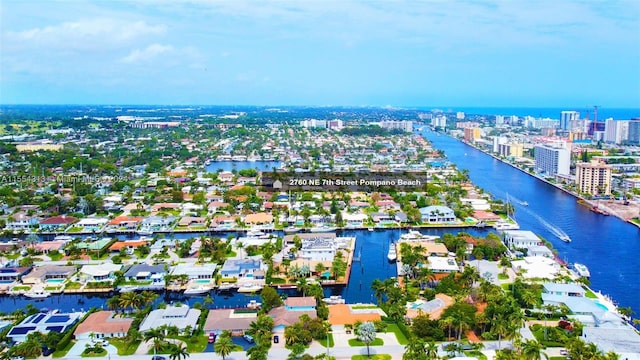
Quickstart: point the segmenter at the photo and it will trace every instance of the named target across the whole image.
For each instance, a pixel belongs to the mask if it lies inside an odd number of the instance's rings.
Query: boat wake
[[[540,216],[537,214],[532,212],[525,209],[525,211],[535,218],[537,220],[545,227],[554,234],[554,236],[565,242],[571,242],[571,239],[568,234],[558,227],[551,224],[545,220]]]
[[[519,199],[509,194],[507,195],[509,200],[510,198],[510,200],[519,204],[523,206],[528,206],[528,203],[525,201]]]

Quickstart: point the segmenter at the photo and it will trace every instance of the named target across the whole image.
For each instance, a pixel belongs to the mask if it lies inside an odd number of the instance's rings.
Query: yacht
[[[390,262],[395,262],[397,258],[395,243],[390,244],[390,245],[387,257]]]
[[[313,233],[326,232],[332,232],[336,230],[338,228],[334,227],[326,226],[322,226],[320,227],[314,227],[309,230],[309,231]]]
[[[138,236],[139,235],[153,235],[154,232],[151,230],[145,229],[141,229],[137,231]]]
[[[563,241],[567,243],[570,243],[571,242],[571,238],[567,235],[565,234],[562,234],[558,235],[558,238]]]
[[[342,296],[337,295],[333,295],[331,296],[323,299],[324,302],[329,305],[341,304],[345,304],[346,300],[342,298]]]
[[[590,277],[590,273],[589,269],[585,265],[578,263],[574,263],[573,267],[576,273],[581,277],[589,278]]]
[[[188,289],[184,291],[184,295],[189,296],[189,295],[193,296],[200,295],[204,294],[210,291],[210,287],[206,286],[197,286],[199,287],[188,288]]]
[[[252,229],[246,233],[247,237],[262,238],[268,238],[269,236],[269,235],[259,230],[253,229]]]
[[[494,229],[499,230],[519,230],[520,228],[518,224],[516,223],[498,222],[493,225]]]
[[[429,235],[425,235],[416,230],[410,230],[408,233],[400,235],[400,241],[406,242],[407,241],[434,241],[439,238],[439,236]]]
[[[288,227],[284,229],[284,233],[286,234],[290,234],[299,232],[301,229],[302,228],[292,227]]]
[[[24,296],[32,299],[41,299],[49,297],[51,293],[42,289],[37,289],[39,290],[32,290],[28,292],[24,293]]]
[[[250,309],[259,309],[261,307],[261,303],[256,300],[250,300],[246,307]]]
[[[242,285],[238,288],[238,292],[241,293],[253,293],[261,291],[263,287],[262,285],[252,284],[245,284],[247,285]]]
[[[219,285],[218,288],[219,291],[230,291],[236,287],[235,284],[229,283],[223,283]]]

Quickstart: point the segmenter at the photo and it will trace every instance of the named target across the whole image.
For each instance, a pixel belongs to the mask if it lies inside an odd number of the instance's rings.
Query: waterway
[[[205,167],[208,172],[214,173],[219,170],[223,171],[227,171],[251,169],[256,169],[259,171],[272,171],[273,168],[279,168],[281,164],[279,161],[214,161]]]
[[[638,228],[612,216],[607,217],[593,213],[583,206],[577,203],[576,198],[519,170],[507,165],[476,149],[448,136],[425,130],[422,135],[432,142],[433,146],[444,151],[448,159],[457,165],[459,169],[467,169],[472,182],[494,196],[506,200],[507,195],[529,203],[526,207],[514,201],[516,219],[523,230],[530,230],[549,240],[558,251],[559,257],[570,263],[578,262],[587,265],[590,270],[592,288],[610,296],[622,307],[631,306],[636,313],[640,313],[640,263],[636,260],[640,252],[640,234]],[[557,238],[550,227],[555,227],[570,235],[572,243],[566,243]]]

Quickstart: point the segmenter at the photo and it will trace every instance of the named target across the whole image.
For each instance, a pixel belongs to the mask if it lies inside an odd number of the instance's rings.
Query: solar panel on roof
[[[51,331],[60,333],[63,332],[64,326],[50,326],[46,328],[47,331]]]
[[[69,321],[70,319],[71,318],[67,315],[54,315],[45,321],[45,323],[65,323]]]
[[[42,319],[46,317],[46,314],[37,314],[35,318],[34,318],[29,322],[36,324],[43,320]]]
[[[32,326],[17,326],[13,328],[12,328],[8,335],[10,336],[13,335],[23,335],[28,333],[28,332],[36,329],[36,327]]]

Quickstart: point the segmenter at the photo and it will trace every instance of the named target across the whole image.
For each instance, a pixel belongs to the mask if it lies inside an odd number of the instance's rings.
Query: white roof
[[[164,325],[173,326],[177,326],[180,330],[184,330],[187,326],[191,326],[191,328],[195,328],[201,311],[196,309],[190,309],[187,305],[183,305],[180,307],[169,306],[165,309],[159,309],[151,311],[140,326],[140,331],[144,332],[151,329],[160,327]]]
[[[432,270],[439,271],[445,271],[449,272],[454,271],[459,271],[459,267],[457,263],[455,258],[448,257],[444,257],[430,256],[428,258],[429,266]]]
[[[117,264],[107,263],[96,265],[84,265],[79,272],[96,277],[94,276],[106,276],[113,272],[120,270],[122,266]]]
[[[211,276],[215,270],[216,266],[215,264],[204,264],[198,265],[192,264],[180,263],[173,268],[172,275],[206,275]]]

